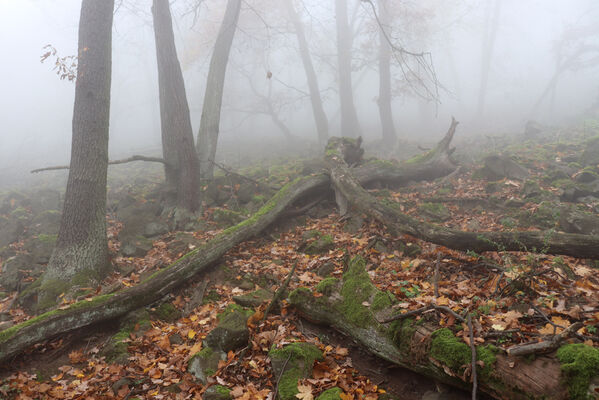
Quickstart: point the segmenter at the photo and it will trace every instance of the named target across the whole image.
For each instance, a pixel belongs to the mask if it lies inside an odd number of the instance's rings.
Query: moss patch
[[[332,277],[324,278],[321,282],[320,281],[316,287],[316,291],[320,293],[322,293],[328,296],[331,295],[334,289],[338,283],[340,281],[337,279]]]
[[[599,374],[599,349],[594,348],[583,344],[566,344],[558,349],[557,353],[557,357],[561,364],[561,368],[569,389],[570,398],[576,400],[584,400],[593,398],[589,395],[588,390],[591,379]]]
[[[224,311],[218,314],[217,317],[219,321],[221,321],[226,317],[231,314],[238,312],[249,318],[249,317],[253,315],[254,311],[250,309],[246,308],[234,303],[229,303],[231,304],[228,304]]]
[[[324,359],[322,353],[315,345],[300,342],[290,344],[280,349],[274,349],[268,352],[273,364],[273,370],[278,372],[280,375],[278,390],[279,399],[284,400],[294,400],[299,392],[297,388],[299,380],[310,376],[315,361]],[[285,365],[285,370],[282,369]]]
[[[163,321],[169,322],[173,322],[180,318],[181,314],[179,310],[171,303],[167,302],[162,304],[153,311],[152,310],[152,315],[157,318]]]
[[[343,392],[340,388],[336,387],[331,388],[326,390],[317,397],[316,400],[340,400],[341,398],[340,396]]]

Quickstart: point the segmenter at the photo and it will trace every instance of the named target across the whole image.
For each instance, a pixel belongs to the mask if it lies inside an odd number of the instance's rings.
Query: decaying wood
[[[122,164],[136,161],[155,162],[166,164],[166,162],[163,158],[155,157],[151,157],[139,155],[135,155],[124,159],[109,161],[108,164],[111,165]],[[56,166],[48,167],[37,169],[30,171],[32,173],[36,173],[44,171],[59,170],[63,170],[71,168],[68,164],[63,166]]]

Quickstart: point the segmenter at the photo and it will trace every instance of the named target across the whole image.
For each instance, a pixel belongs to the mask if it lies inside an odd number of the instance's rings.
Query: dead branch
[[[156,157],[152,157],[139,155],[135,155],[125,159],[109,161],[108,164],[111,165],[122,164],[137,161],[156,162],[161,163],[166,165],[168,163],[164,159]],[[71,167],[67,165],[62,166],[56,166],[48,167],[37,169],[30,171],[32,173],[36,173],[44,171],[59,170],[65,170]]]
[[[512,346],[505,350],[509,356],[525,356],[531,354],[537,354],[550,352],[556,350],[560,345],[562,341],[572,335],[584,325],[580,322],[576,322],[557,335],[553,335],[549,340]]]

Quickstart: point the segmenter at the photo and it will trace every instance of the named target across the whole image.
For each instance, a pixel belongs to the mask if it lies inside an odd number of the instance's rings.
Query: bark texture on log
[[[379,291],[370,281],[363,258],[355,257],[351,262],[342,280],[328,278],[319,283],[316,294],[305,288],[296,289],[289,297],[290,304],[305,318],[311,321],[329,326],[353,339],[377,356],[403,367],[452,385],[466,389],[470,386],[464,372],[470,361],[471,351],[469,346],[454,336],[449,329],[440,327],[431,314],[417,322],[411,318],[385,325],[378,322],[394,312],[392,305],[395,300],[387,293]],[[532,361],[517,357],[509,357],[499,350],[491,346],[477,346],[479,377],[478,382],[481,390],[498,399],[568,399],[568,388],[561,371],[560,362],[553,356],[541,356]]]

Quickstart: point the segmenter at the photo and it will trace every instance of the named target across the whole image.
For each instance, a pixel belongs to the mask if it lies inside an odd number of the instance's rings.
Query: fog
[[[398,9],[387,32],[394,45],[415,52],[429,52],[439,85],[436,89],[433,82],[425,82],[439,97],[423,100],[396,64],[392,66],[394,120],[399,139],[416,142],[442,135],[452,115],[461,122],[460,136],[518,133],[531,118],[546,124],[565,124],[583,117],[585,112],[597,103],[599,90],[599,26],[599,6],[595,0],[501,0],[498,8],[493,0],[411,0],[393,6]],[[40,63],[43,47],[51,43],[61,56],[76,55],[80,0],[0,0],[0,80],[0,185],[17,184],[32,168],[69,163],[75,83],[60,79],[53,70],[53,59]],[[225,81],[220,143],[242,155],[247,142],[260,147],[265,140],[286,141],[281,123],[293,137],[315,144],[317,137],[306,82],[293,29],[280,2],[244,0]],[[110,138],[110,158],[160,152],[160,122],[155,48],[149,0],[118,0],[113,31],[113,63]],[[204,0],[196,11],[194,0],[172,1],[175,34],[187,92],[195,135],[199,126],[209,61],[224,10],[225,1]],[[378,25],[369,3],[348,0],[350,16],[353,20],[352,75],[355,102],[365,141],[380,140],[381,130],[378,108]],[[340,135],[340,121],[336,61],[334,1],[305,0],[295,3],[304,24],[330,126],[330,135]],[[562,42],[562,61],[581,48],[590,49],[560,75],[554,92],[536,104],[556,72],[558,43]],[[479,102],[485,55],[489,52],[492,47],[482,110]],[[280,123],[277,127],[268,108],[269,100]],[[494,40],[483,40],[492,36],[493,24],[497,25]]]

